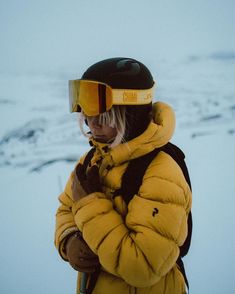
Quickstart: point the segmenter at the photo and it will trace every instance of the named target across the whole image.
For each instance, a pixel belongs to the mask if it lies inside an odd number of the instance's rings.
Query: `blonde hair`
[[[99,124],[102,125],[107,125],[111,127],[116,128],[117,132],[115,139],[111,142],[110,147],[114,147],[118,145],[122,142],[124,141],[124,137],[126,128],[126,107],[124,106],[114,105],[110,110],[99,115],[98,120]],[[81,111],[79,118],[79,124],[81,132],[87,137],[91,136],[84,131],[84,124],[86,119],[86,115],[82,112]]]

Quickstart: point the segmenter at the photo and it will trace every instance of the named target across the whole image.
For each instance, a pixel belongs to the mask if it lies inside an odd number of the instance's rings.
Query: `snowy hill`
[[[29,76],[2,76],[0,81],[3,89],[0,95],[1,114],[4,124],[1,128],[0,147],[0,166],[25,167],[29,170],[35,171],[59,161],[66,162],[75,162],[87,146],[87,140],[80,134],[75,114],[69,114],[68,109],[67,78],[57,77],[27,75]],[[234,54],[217,53],[206,57],[190,57],[181,63],[172,64],[162,63],[160,69],[166,71],[162,74],[154,73],[157,79],[156,100],[165,101],[171,104],[176,112],[177,118],[178,134],[183,129],[188,129],[190,138],[219,133],[223,127],[223,132],[233,136],[235,132],[235,88],[234,84],[235,62]],[[17,88],[17,94],[13,91]]]

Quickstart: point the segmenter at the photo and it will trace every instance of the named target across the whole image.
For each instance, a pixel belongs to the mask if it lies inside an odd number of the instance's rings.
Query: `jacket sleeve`
[[[128,212],[125,221],[121,216],[113,207],[111,200],[105,198],[104,193],[94,193],[74,204],[72,210],[75,217],[75,222],[79,229],[83,232],[83,236],[90,247],[99,257],[100,262],[105,270],[123,279],[129,284],[136,287],[145,287],[153,285],[173,267],[179,255],[179,246],[182,245],[187,235],[187,217],[191,204],[191,193],[181,170],[171,157],[162,152],[150,165],[147,170],[138,194],[133,197],[128,207]]]
[[[74,220],[74,217],[72,213],[72,209],[73,201],[71,197],[71,175],[67,183],[64,191],[59,197],[60,205],[56,213],[56,218],[55,239],[55,245],[59,252],[61,256],[64,260],[67,260],[65,249],[65,244],[67,237],[77,231],[78,231],[78,228]]]
[[[72,234],[78,231],[78,228],[75,222],[73,213],[72,212],[72,207],[74,203],[73,199],[72,198],[72,193],[71,186],[73,179],[73,174],[71,173],[64,190],[60,195],[58,198],[60,203],[60,205],[57,210],[56,215],[56,219],[55,236],[54,241],[55,245],[59,252],[59,253],[63,259],[67,261],[67,259],[65,249],[65,244],[67,240],[68,237]],[[85,158],[86,158],[87,153],[81,157],[77,164],[82,163],[83,163]]]

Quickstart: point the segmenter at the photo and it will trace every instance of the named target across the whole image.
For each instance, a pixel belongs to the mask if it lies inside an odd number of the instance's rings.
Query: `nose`
[[[93,116],[95,117],[87,117],[88,125],[93,128],[101,128],[101,123],[100,125],[99,120],[97,116]]]

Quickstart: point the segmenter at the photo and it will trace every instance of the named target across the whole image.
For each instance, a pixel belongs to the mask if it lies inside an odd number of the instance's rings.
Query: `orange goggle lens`
[[[99,82],[84,80],[70,80],[69,83],[69,92],[70,108],[70,112],[78,112],[82,109],[85,114],[89,116],[95,116],[101,113],[108,111],[112,106],[112,88],[105,84]]]

